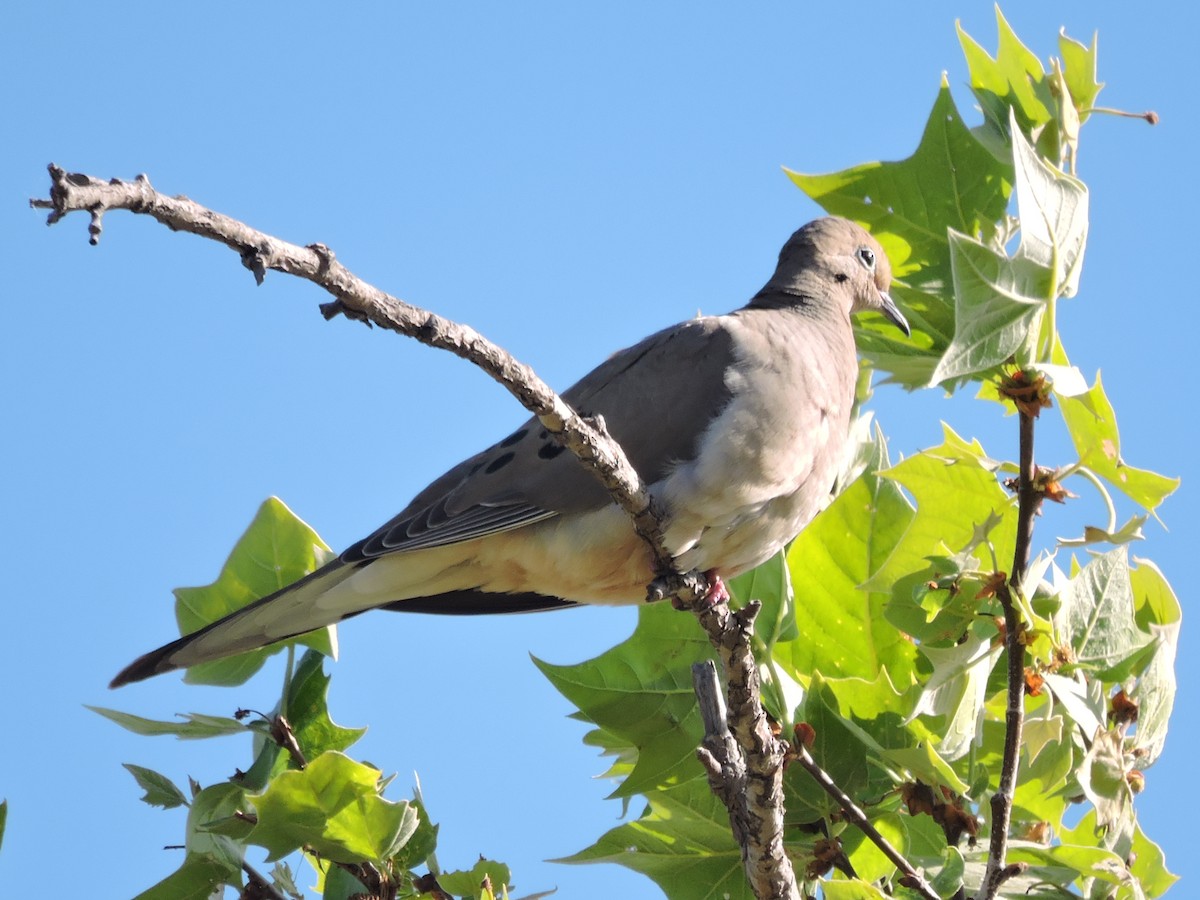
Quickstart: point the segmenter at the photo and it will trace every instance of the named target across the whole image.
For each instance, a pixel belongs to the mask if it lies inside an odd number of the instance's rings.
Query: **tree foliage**
[[[872,371],[908,389],[966,390],[1030,417],[1060,416],[1075,454],[1037,472],[1039,503],[1097,491],[1107,518],[1078,535],[1047,538],[1050,516],[1039,522],[1038,551],[1011,585],[1019,512],[1011,486],[1017,444],[987,449],[945,425],[939,445],[894,461],[882,432],[863,416],[835,499],[786,552],[730,585],[736,602],[762,601],[756,629],[766,705],[785,735],[804,722],[812,756],[944,897],[976,891],[984,876],[990,797],[998,791],[1005,736],[1007,650],[1001,592],[1009,590],[1021,624],[1026,709],[1007,860],[1022,867],[999,892],[1010,897],[1157,897],[1173,883],[1160,850],[1139,828],[1134,801],[1163,745],[1174,698],[1180,603],[1159,568],[1129,551],[1178,482],[1123,461],[1115,414],[1101,384],[1072,367],[1059,329],[1061,300],[1077,293],[1088,233],[1088,189],[1073,170],[1081,132],[1098,95],[1096,48],[1059,35],[1057,57],[1044,66],[999,16],[999,46],[994,56],[959,29],[982,124],[966,125],[943,79],[916,152],[901,162],[870,162],[825,176],[787,172],[792,181],[826,210],[866,224],[887,250],[897,277],[893,290],[914,328],[911,341],[877,321],[860,322],[858,338],[865,362],[859,400],[868,399]],[[201,738],[251,732],[255,757],[230,781],[185,789],[147,767],[127,766],[152,806],[189,806],[186,858],[179,870],[138,899],[208,897],[220,883],[244,888],[246,895],[300,896],[287,858],[301,855],[319,871],[321,896],[507,895],[508,867],[488,860],[459,872],[442,872],[434,857],[437,833],[420,799],[387,800],[388,777],[347,755],[362,731],[337,725],[329,715],[322,657],[335,646],[331,630],[288,644],[284,694],[272,714],[157,722],[110,710],[97,710],[135,733]],[[703,730],[692,689],[691,663],[713,654],[692,618],[661,604],[643,607],[633,636],[594,660],[571,666],[536,663],[592,727],[584,742],[608,756],[615,796],[645,809],[563,863],[617,862],[651,877],[671,898],[750,896],[724,808],[711,794],[695,755]],[[895,867],[799,766],[786,771],[788,849],[809,893],[835,900],[908,895]],[[181,631],[193,630],[319,566],[329,549],[276,499],[267,500],[213,585],[175,592]],[[277,647],[192,669],[188,681],[243,683]],[[245,863],[250,846],[276,867],[265,876]]]

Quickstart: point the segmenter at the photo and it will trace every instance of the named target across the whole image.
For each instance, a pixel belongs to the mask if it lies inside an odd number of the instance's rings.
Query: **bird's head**
[[[833,302],[848,314],[870,310],[881,313],[907,335],[911,333],[907,321],[889,294],[891,270],[887,256],[875,238],[855,223],[836,217],[826,217],[809,222],[793,234],[782,248],[775,273],[751,305],[783,305],[788,297],[804,298],[808,302]]]

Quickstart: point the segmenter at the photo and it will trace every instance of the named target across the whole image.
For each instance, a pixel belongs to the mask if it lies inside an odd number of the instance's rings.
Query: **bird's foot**
[[[673,606],[678,609],[684,609],[696,612],[705,612],[722,603],[728,603],[730,596],[726,585],[714,569],[704,573],[704,578],[709,583],[706,593],[689,602],[681,600],[677,597],[673,599]]]

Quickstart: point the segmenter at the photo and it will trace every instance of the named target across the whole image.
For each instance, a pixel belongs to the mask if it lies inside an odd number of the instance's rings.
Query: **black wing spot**
[[[544,444],[539,448],[538,453],[539,458],[546,460],[550,460],[555,458],[563,452],[566,448],[562,445],[548,442]]]
[[[523,428],[506,437],[498,446],[505,447],[509,447],[519,442],[528,434],[528,428]]]
[[[503,454],[490,462],[484,470],[486,474],[492,474],[507,465],[514,457],[514,453],[510,451]]]

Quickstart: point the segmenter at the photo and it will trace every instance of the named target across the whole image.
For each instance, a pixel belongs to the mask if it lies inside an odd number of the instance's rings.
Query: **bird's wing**
[[[733,340],[721,317],[693,319],[657,333],[609,358],[562,395],[567,402],[583,415],[602,415],[609,433],[617,440],[644,481],[652,484],[664,476],[675,463],[693,459],[701,435],[730,399],[725,374],[734,361]],[[600,508],[610,500],[601,484],[532,417],[506,438],[448,471],[416,496],[401,513],[341,555],[344,563],[357,563],[394,552],[428,548],[479,538],[556,516]]]

